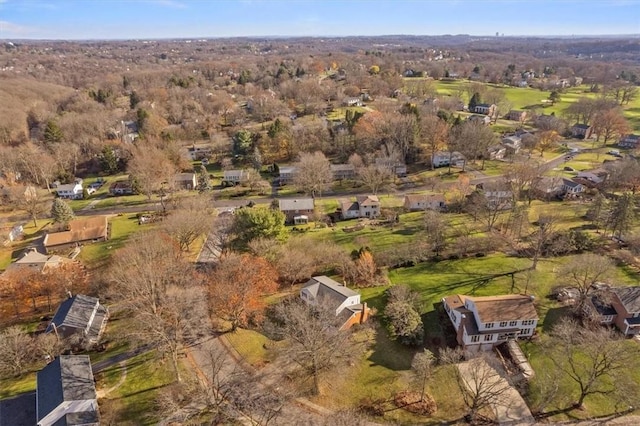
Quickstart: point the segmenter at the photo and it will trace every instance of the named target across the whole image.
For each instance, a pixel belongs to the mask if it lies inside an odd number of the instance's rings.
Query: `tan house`
[[[110,228],[108,223],[107,216],[92,216],[90,217],[78,218],[70,221],[68,230],[59,232],[47,233],[44,238],[43,244],[47,253],[65,250],[74,247],[89,243],[108,240],[110,233]]]
[[[351,164],[332,164],[330,166],[333,176],[333,180],[339,180],[354,179],[356,175],[355,171],[355,167]]]
[[[301,299],[306,303],[313,306],[319,303],[326,303],[330,304],[332,308],[335,307],[336,316],[341,318],[341,325],[340,330],[345,330],[356,324],[360,324],[366,322],[370,314],[370,310],[365,303],[363,305],[360,300],[360,294],[337,282],[326,276],[315,276],[308,281],[302,288],[300,292]]]
[[[34,248],[29,250],[21,257],[7,267],[5,273],[19,271],[24,271],[44,273],[51,269],[54,269],[60,266],[66,261],[69,261],[57,255],[51,255],[40,253]]]
[[[523,122],[525,121],[527,116],[527,112],[522,110],[510,110],[506,116],[506,119],[514,121]]]
[[[593,128],[590,126],[585,124],[581,124],[575,123],[571,128],[571,130],[572,136],[577,138],[584,139],[590,139],[593,133]]]
[[[404,199],[404,208],[412,211],[431,210],[441,210],[445,208],[445,198],[443,194],[407,194]]]
[[[309,217],[314,214],[315,206],[315,200],[312,198],[302,198],[298,199],[279,199],[279,210],[286,215],[286,223],[293,224],[303,224],[308,223]]]
[[[494,346],[514,339],[532,337],[538,322],[538,316],[531,296],[525,295],[507,295],[480,297],[475,297],[460,295],[452,295],[442,299],[444,308],[456,333],[457,343],[467,351],[491,350]]]

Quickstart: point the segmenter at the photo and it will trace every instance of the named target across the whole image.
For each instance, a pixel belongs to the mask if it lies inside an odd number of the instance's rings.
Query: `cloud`
[[[6,21],[0,21],[0,39],[5,38],[17,38],[25,36],[33,33],[34,29],[30,27],[23,26]]]

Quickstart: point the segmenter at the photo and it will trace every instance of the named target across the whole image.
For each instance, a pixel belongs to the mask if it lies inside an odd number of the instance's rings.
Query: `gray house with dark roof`
[[[98,342],[108,318],[108,309],[104,306],[100,304],[97,298],[81,295],[76,295],[62,302],[46,330],[45,333],[54,332],[59,337],[67,338],[75,334],[79,334],[85,338],[89,344],[94,344]]]
[[[37,426],[99,426],[99,417],[96,390],[89,355],[61,355],[37,373],[36,404]]]
[[[362,323],[368,319],[369,309],[366,304],[360,303],[360,294],[326,276],[314,276],[302,288],[299,295],[303,301],[310,305],[316,305],[319,303],[326,303],[335,308],[336,315],[343,318],[341,330],[347,329],[355,324]]]

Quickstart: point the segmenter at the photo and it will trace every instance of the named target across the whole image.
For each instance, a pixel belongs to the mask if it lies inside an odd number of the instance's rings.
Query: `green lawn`
[[[139,225],[135,212],[134,214],[126,214],[115,216],[109,220],[111,228],[111,238],[107,241],[83,245],[79,258],[88,266],[93,267],[103,264],[106,260],[117,248],[121,247],[129,236],[134,233],[148,228],[153,225]]]
[[[0,270],[4,270],[12,261],[16,260],[23,250],[36,240],[36,239],[41,237],[47,228],[51,223],[49,219],[38,219],[35,226],[32,220],[24,222],[24,231],[23,238],[19,240],[10,243],[6,246],[0,246]]]
[[[116,389],[100,402],[103,411],[109,411],[115,416],[114,424],[123,425],[153,425],[158,423],[156,404],[156,399],[161,388],[173,382],[174,378],[174,373],[169,360],[161,361],[153,351],[129,359],[126,364],[127,372],[126,379],[122,385]],[[117,382],[118,371],[114,369],[111,373],[106,375],[107,381],[100,386],[105,387],[110,383]]]
[[[274,343],[262,334],[252,330],[240,329],[236,329],[235,331],[225,334],[226,339],[243,358],[247,362],[251,365],[258,368],[264,365],[268,361],[269,353],[266,347]]]
[[[26,392],[34,391],[36,387],[36,372],[34,371],[17,378],[0,379],[0,399],[10,398]]]

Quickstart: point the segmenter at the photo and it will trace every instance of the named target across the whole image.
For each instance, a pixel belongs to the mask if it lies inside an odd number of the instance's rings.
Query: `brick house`
[[[612,287],[603,291],[603,295],[595,295],[591,297],[589,307],[593,309],[598,315],[600,322],[604,324],[614,324],[621,332],[627,336],[634,336],[640,334],[640,286],[629,286],[627,287]]]
[[[298,199],[279,199],[279,210],[285,214],[286,218],[286,223],[293,224],[303,224],[308,222],[310,216],[314,215],[315,207],[315,200],[312,198],[302,198]]]

